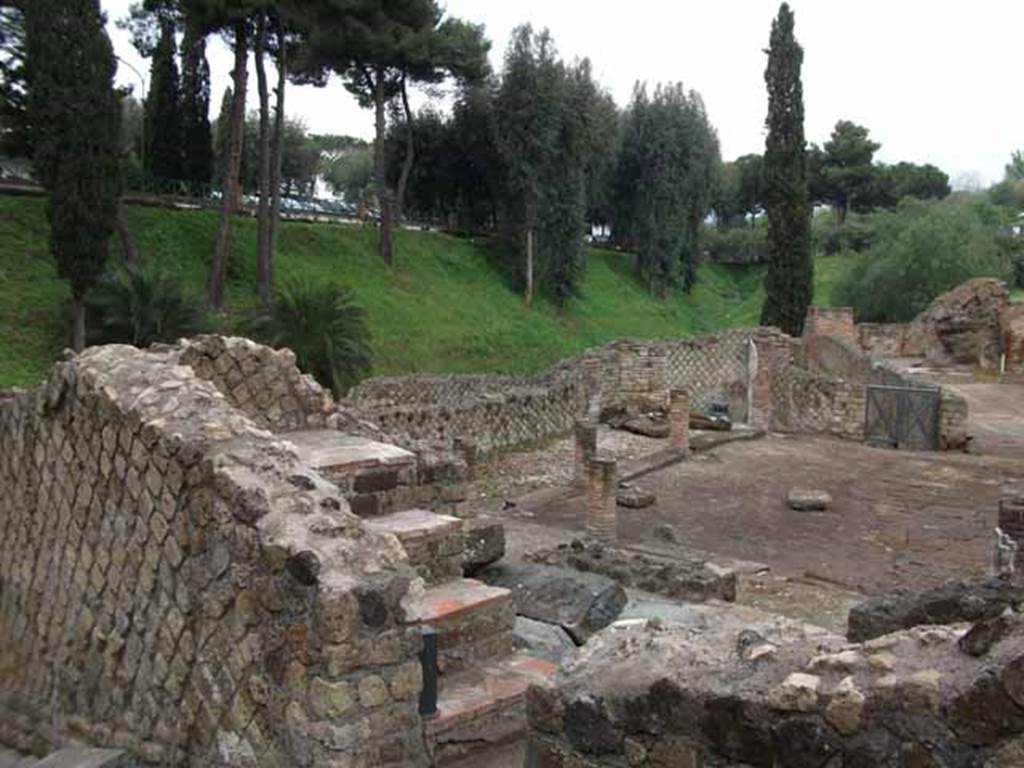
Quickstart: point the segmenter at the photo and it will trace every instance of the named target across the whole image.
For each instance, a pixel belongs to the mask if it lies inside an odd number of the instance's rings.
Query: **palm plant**
[[[284,284],[277,289],[270,302],[252,323],[251,332],[256,339],[275,347],[288,347],[295,352],[299,368],[311,374],[323,385],[331,388],[336,396],[340,396],[367,374],[371,368],[372,354],[364,309],[356,304],[353,292],[344,286],[316,285],[306,281],[297,280]]]
[[[90,294],[87,304],[89,344],[124,343],[144,347],[156,342],[170,342],[203,330],[206,323],[200,302],[186,293],[178,280],[160,270],[145,266],[140,268],[126,268],[108,272]]]

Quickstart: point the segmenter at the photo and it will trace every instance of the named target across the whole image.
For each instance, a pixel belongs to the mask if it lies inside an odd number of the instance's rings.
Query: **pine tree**
[[[210,70],[206,55],[206,36],[194,22],[187,25],[182,48],[183,61],[181,90],[182,140],[183,154],[182,177],[189,182],[196,193],[213,179],[214,165],[213,137],[209,115],[211,97],[210,88]]]
[[[26,53],[29,115],[33,129],[31,137],[35,172],[48,194],[47,216],[50,224],[50,249],[57,263],[60,276],[70,282],[72,315],[72,347],[81,351],[85,342],[85,298],[102,274],[115,224],[120,189],[119,176],[121,113],[121,98],[112,86],[116,67],[112,46],[106,34],[98,0],[35,0],[25,6]]]
[[[807,310],[813,299],[813,262],[811,256],[810,226],[811,212],[806,173],[806,149],[804,131],[804,110],[801,77],[803,50],[794,38],[794,16],[787,3],[783,3],[772,26],[765,77],[769,99],[766,148],[763,164],[765,204],[768,220],[769,266],[765,281],[766,297],[761,319],[762,325],[773,325],[792,335],[801,335]]]
[[[151,69],[151,82],[145,105],[146,132],[147,146],[145,155],[146,161],[145,175],[160,186],[182,178],[182,113],[181,92],[176,57],[175,28],[169,19],[162,19],[160,38],[154,51]]]

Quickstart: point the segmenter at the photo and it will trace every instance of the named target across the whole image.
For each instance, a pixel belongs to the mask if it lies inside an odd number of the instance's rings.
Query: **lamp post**
[[[136,67],[126,60],[118,56],[115,56],[116,60],[127,67],[134,72],[139,79],[142,90],[140,96],[140,103],[142,107],[142,112],[140,126],[140,163],[142,167],[142,180],[143,192],[145,192],[146,180],[146,165],[145,161],[146,153],[146,116],[145,112],[146,86],[146,82],[144,77]]]

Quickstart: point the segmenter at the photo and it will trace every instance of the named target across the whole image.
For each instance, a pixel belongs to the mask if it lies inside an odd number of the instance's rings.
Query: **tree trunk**
[[[84,297],[77,296],[73,296],[71,303],[72,318],[71,316],[72,348],[76,353],[82,352],[85,347],[85,336],[86,332],[85,317],[85,306]]]
[[[258,176],[259,198],[257,218],[257,281],[259,298],[265,304],[269,301],[271,288],[270,281],[271,246],[270,241],[270,186],[271,178],[269,97],[265,61],[267,33],[267,15],[260,13],[257,25],[257,34],[254,51],[259,101],[259,131]]]
[[[138,266],[139,262],[137,247],[133,236],[128,225],[125,211],[123,201],[119,201],[117,207],[115,224],[118,237],[121,243],[123,254],[123,259],[126,266],[133,267]]]
[[[401,88],[401,97],[406,124],[406,150],[397,190],[397,200],[395,208],[395,217],[398,222],[404,221],[404,204],[408,180],[414,163],[414,131],[412,115],[409,104],[405,78],[403,77]]]
[[[269,228],[269,240],[268,283],[272,294],[273,284],[273,260],[276,253],[277,236],[280,219],[281,182],[283,155],[283,144],[285,124],[285,92],[287,72],[287,63],[286,38],[283,24],[279,17],[275,22],[278,51],[277,63],[278,79],[276,94],[275,117],[273,141],[271,149],[271,177],[270,181],[271,197]]]
[[[533,228],[528,228],[526,233],[527,243],[526,251],[527,255],[526,264],[526,284],[524,301],[527,308],[532,308],[534,289],[534,263],[533,240]]]
[[[238,210],[241,194],[239,176],[241,167],[246,95],[248,42],[246,22],[240,21],[235,26],[233,85],[233,98],[228,145],[228,156],[223,179],[218,233],[208,286],[208,302],[211,309],[218,312],[223,310],[227,266],[232,244],[231,217]]]
[[[385,105],[385,74],[383,68],[378,68],[375,73],[376,77],[374,84],[375,120],[374,173],[380,209],[379,248],[381,257],[390,266],[393,262],[393,246],[392,242],[393,230],[391,193],[387,185],[385,155],[385,136],[386,130]]]

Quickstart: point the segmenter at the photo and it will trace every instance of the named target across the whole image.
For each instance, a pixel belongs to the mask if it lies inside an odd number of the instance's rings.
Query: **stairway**
[[[313,430],[282,435],[296,445],[305,461],[341,487],[368,529],[394,535],[404,548],[412,565],[425,582],[425,589],[410,594],[402,601],[408,626],[431,626],[438,634],[439,697],[437,715],[424,721],[424,731],[434,766],[484,767],[496,764],[494,756],[526,737],[525,691],[531,683],[542,683],[553,676],[557,667],[548,661],[513,652],[512,641],[515,613],[510,591],[462,577],[463,520],[423,510],[401,508],[401,502],[414,494],[395,493],[399,488],[415,486],[415,455],[391,446],[326,430]],[[377,501],[366,501],[366,497],[376,494]]]

